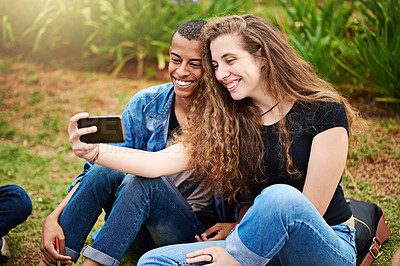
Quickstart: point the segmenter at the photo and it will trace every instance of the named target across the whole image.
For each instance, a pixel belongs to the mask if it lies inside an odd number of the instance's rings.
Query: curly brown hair
[[[261,134],[263,127],[260,115],[261,110],[248,98],[237,101],[232,99],[227,89],[216,80],[211,60],[210,43],[218,37],[225,34],[237,34],[241,39],[243,48],[255,57],[261,49],[261,56],[265,63],[261,70],[265,85],[266,92],[278,101],[291,100],[303,103],[322,101],[332,101],[342,103],[346,110],[350,127],[357,114],[344,97],[337,92],[330,84],[318,76],[310,65],[306,62],[300,56],[271,24],[253,15],[229,16],[216,18],[205,25],[202,34],[202,55],[203,75],[199,89],[195,92],[190,112],[187,118],[189,122],[183,129],[183,134],[177,139],[188,147],[191,158],[191,163],[199,173],[204,173],[205,184],[224,194],[229,201],[234,200],[238,194],[242,196],[247,196],[251,194],[250,187],[257,179],[258,171],[262,170],[262,161],[264,150]],[[282,161],[285,161],[287,172],[294,178],[301,178],[299,171],[295,169],[289,151],[292,141],[289,134],[290,126],[284,117],[279,123],[279,141]]]

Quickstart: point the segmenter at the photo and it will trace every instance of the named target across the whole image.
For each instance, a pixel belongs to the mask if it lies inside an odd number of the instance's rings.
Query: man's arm
[[[55,238],[59,237],[60,249],[61,254],[65,254],[65,239],[63,231],[61,227],[58,223],[58,220],[66,206],[73,194],[76,190],[79,185],[79,182],[71,189],[67,195],[62,201],[45,219],[42,226],[42,234],[40,250],[41,249],[41,261],[40,265],[48,265],[55,264],[58,259],[63,264],[68,264],[72,263],[70,256],[63,256],[57,253],[54,247]]]
[[[195,235],[195,239],[200,242],[201,241],[207,241],[224,240],[229,234],[232,229],[238,224],[239,224],[243,217],[247,211],[251,206],[250,204],[243,204],[240,209],[239,211],[238,218],[237,222],[233,223],[218,223],[213,226],[209,228],[200,236]],[[214,235],[215,233],[215,236],[209,238],[210,235]]]

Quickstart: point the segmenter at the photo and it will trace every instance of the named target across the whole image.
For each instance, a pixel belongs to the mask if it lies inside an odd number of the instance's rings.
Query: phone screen
[[[121,116],[94,116],[78,120],[78,128],[81,128],[95,126],[97,127],[97,132],[89,134],[83,135],[79,138],[82,142],[91,143],[118,143],[125,142],[125,135],[123,123]]]

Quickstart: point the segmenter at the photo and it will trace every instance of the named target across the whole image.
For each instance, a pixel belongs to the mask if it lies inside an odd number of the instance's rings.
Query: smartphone
[[[120,143],[125,142],[125,135],[123,123],[122,116],[94,116],[78,120],[78,128],[83,128],[87,127],[96,126],[97,128],[97,132],[84,135],[80,137],[81,142],[90,143]]]

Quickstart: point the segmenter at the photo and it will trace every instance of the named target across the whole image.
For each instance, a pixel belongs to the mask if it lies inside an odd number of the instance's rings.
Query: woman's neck
[[[272,125],[276,123],[286,116],[289,112],[293,106],[295,102],[294,100],[283,99],[282,101],[275,100],[275,102],[269,106],[270,109],[261,109],[264,111],[262,112],[269,111],[263,115],[262,114],[261,120],[262,118],[263,125]]]

